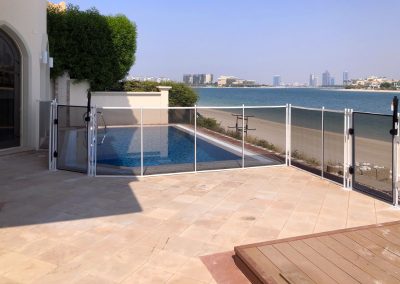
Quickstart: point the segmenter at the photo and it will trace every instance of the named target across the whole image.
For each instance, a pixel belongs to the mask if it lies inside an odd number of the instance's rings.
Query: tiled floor
[[[216,283],[199,256],[229,251],[236,245],[388,221],[400,220],[400,212],[389,205],[356,192],[344,190],[338,186],[293,168],[283,167],[262,168],[219,172],[150,177],[139,180],[132,178],[89,178],[82,174],[59,171],[50,173],[46,169],[46,153],[27,153],[0,157],[0,283]]]

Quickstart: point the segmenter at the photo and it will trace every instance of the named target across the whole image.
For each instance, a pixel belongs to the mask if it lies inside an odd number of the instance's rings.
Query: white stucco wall
[[[41,62],[43,52],[48,50],[47,25],[47,0],[1,0],[0,5],[0,28],[8,34],[16,43],[20,48],[22,59],[22,74],[21,79],[22,83],[21,90],[22,101],[21,136],[21,146],[35,148],[37,149],[39,144],[39,100],[50,100],[49,89],[49,69],[48,65]]]
[[[92,105],[98,107],[99,110],[104,107],[123,108],[130,107],[136,109],[130,110],[106,110],[108,109],[101,110],[108,125],[134,125],[140,123],[140,108],[143,107],[149,108],[153,107],[158,108],[167,108],[169,99],[169,91],[172,87],[162,86],[158,86],[159,92],[92,92]],[[90,85],[86,82],[81,82],[71,81],[70,87],[69,102],[70,105],[81,106],[86,106],[87,102],[87,91]],[[168,109],[162,110],[143,110],[143,124],[168,124]]]

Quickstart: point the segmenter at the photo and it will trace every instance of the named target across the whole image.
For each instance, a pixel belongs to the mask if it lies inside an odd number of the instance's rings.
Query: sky
[[[260,83],[271,83],[273,75],[279,74],[285,83],[308,82],[309,73],[315,73],[320,80],[324,71],[328,70],[336,79],[336,83],[341,83],[343,71],[348,71],[351,78],[359,78],[371,75],[400,79],[400,0],[286,0],[143,0],[71,0],[66,2],[79,6],[83,10],[94,6],[104,15],[123,13],[138,26],[136,61],[129,73],[134,76],[147,76],[166,77],[176,80],[181,80],[184,73],[212,73],[216,77],[223,75],[230,75],[246,79],[253,79]]]

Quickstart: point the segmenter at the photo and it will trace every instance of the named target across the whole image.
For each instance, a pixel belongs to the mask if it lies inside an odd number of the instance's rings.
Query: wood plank
[[[321,242],[317,238],[307,239],[303,241],[315,250],[319,252],[323,252],[323,255],[327,258],[333,263],[344,271],[345,271],[354,278],[361,283],[377,283],[378,281],[370,275],[366,273],[357,266],[352,263]]]
[[[365,247],[377,256],[389,262],[397,267],[397,268],[396,272],[392,271],[398,275],[399,275],[400,269],[400,258],[398,255],[394,254],[393,253],[361,235],[360,232],[348,232],[350,233],[345,233],[344,235],[350,238],[361,246]]]
[[[398,246],[377,235],[373,233],[368,230],[362,230],[358,233],[361,235],[379,245],[382,247],[383,247],[395,254],[399,256],[400,256],[400,246]]]
[[[263,246],[258,248],[263,254],[265,256],[277,267],[285,278],[294,283],[315,283],[309,276],[302,271],[287,258],[275,248],[271,245],[269,246]]]
[[[247,260],[246,264],[252,272],[257,274],[263,283],[272,283],[277,280],[282,283],[316,283],[400,283],[400,221],[387,223],[358,227],[289,238],[242,246],[234,247],[238,256],[241,252],[243,259]]]
[[[350,275],[338,267],[329,260],[324,257],[325,251],[321,251],[317,252],[303,241],[299,240],[297,241],[289,242],[290,245],[301,254],[321,270],[326,273],[329,277],[333,279],[339,283],[359,283]]]
[[[399,245],[400,247],[400,238],[393,234],[390,234],[390,229],[384,228],[372,228],[368,230],[373,233],[374,233],[379,236],[396,245]]]
[[[280,270],[266,257],[256,246],[252,248],[248,248],[240,250],[236,252],[237,256],[249,267],[250,267],[252,271],[262,283],[283,283],[287,284],[287,282],[282,278],[280,274]]]
[[[280,251],[287,258],[295,265],[306,274],[314,281],[318,283],[338,283],[332,279],[332,278],[311,262],[301,254],[297,252],[294,248],[287,243],[280,243],[278,244],[274,244],[273,247]]]
[[[246,263],[244,262],[245,258],[244,256],[243,259],[239,256],[240,252],[236,251],[233,257],[234,262],[235,264],[251,283],[256,284],[276,284],[276,282],[272,280],[268,282],[264,281],[262,281],[261,277],[257,271],[257,269],[252,267],[247,264],[249,260],[246,260]]]
[[[234,248],[241,248],[252,247],[256,246],[259,247],[277,243],[293,241],[301,239],[311,238],[324,236],[345,232],[352,231],[356,231],[361,229],[378,228],[397,225],[400,226],[400,221],[393,221],[391,222],[376,224],[361,226],[352,228],[340,229],[332,231],[316,233],[307,235],[291,237],[287,238],[262,242],[237,246]]]
[[[366,259],[353,251],[336,240],[331,236],[327,236],[323,237],[318,237],[317,239],[343,257],[357,266],[367,274],[371,275],[371,276],[379,281],[382,281],[388,283],[398,283],[397,279],[389,274],[386,274],[384,270],[381,269],[374,265]]]
[[[356,242],[346,236],[342,234],[339,234],[331,236],[348,248],[369,261],[374,265],[379,268],[387,274],[389,274],[398,279],[397,281],[399,281],[400,280],[400,276],[393,273],[392,272],[397,270],[398,268],[389,262],[383,259],[378,257],[369,250],[367,248],[363,247]]]
[[[382,227],[386,230],[390,230],[391,234],[393,234],[395,237],[400,238],[400,225],[391,225],[393,226],[388,226]]]

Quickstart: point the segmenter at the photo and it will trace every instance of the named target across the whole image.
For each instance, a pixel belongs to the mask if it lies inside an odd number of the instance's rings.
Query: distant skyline
[[[181,81],[184,73],[213,73],[216,78],[221,75],[231,75],[247,79],[253,79],[260,83],[272,83],[273,75],[280,74],[283,82],[307,82],[311,73],[319,77],[327,69],[333,77],[341,78],[344,71],[348,71],[351,78],[365,77],[369,75],[385,76],[389,78],[400,78],[400,40],[398,36],[400,1],[396,0],[343,0],[331,1],[309,0],[299,1],[294,0],[272,1],[259,0],[247,1],[208,0],[200,1],[161,0],[139,1],[72,0],[66,2],[80,6],[82,10],[95,6],[102,14],[113,14],[122,13],[137,24],[138,34],[138,49],[136,55],[136,62],[129,74],[136,76],[162,76]]]

